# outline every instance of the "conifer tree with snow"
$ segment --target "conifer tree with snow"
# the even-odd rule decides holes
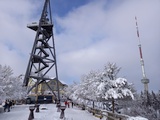
[[[158,99],[158,95],[157,95],[152,91],[151,104],[155,110],[159,110],[160,108],[160,101]]]
[[[147,103],[146,97],[144,97],[144,93],[142,91],[141,94],[137,94],[135,97],[135,98],[130,105],[127,110],[122,113],[130,116],[141,116],[147,118],[149,120],[159,120],[159,118],[157,114],[157,112],[153,106],[152,104],[152,100],[155,99],[151,96],[153,95],[149,95],[149,96],[151,103],[150,105],[145,103]],[[126,102],[127,104],[127,101]]]

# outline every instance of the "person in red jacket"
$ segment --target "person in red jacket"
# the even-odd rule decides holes
[[[65,106],[67,106],[68,102],[66,100],[65,102]]]

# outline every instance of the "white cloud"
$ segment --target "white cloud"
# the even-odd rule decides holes
[[[160,1],[140,1],[136,0],[134,1],[130,1],[124,0],[124,1],[110,4],[105,1],[96,1],[73,10],[69,14],[64,17],[60,17],[56,19],[59,27],[61,25],[62,32],[56,35],[56,43],[61,76],[63,76],[63,73],[68,74],[65,76],[77,76],[77,79],[80,79],[80,76],[93,69],[102,69],[102,66],[109,61],[111,62],[115,62],[122,67],[121,75],[126,76],[127,79],[135,84],[135,85],[139,90],[143,90],[143,86],[140,80],[142,77],[140,62],[138,47],[138,39],[136,35],[136,30],[135,21],[134,17],[137,16],[138,20],[139,27],[142,46],[143,54],[146,70],[147,75],[150,80],[149,87],[153,90],[158,90],[158,84],[156,84],[159,78],[158,70],[159,72],[158,62],[160,58],[159,53],[159,48],[158,46],[160,42],[159,40],[160,36],[159,35],[160,27],[159,23],[160,19],[160,14],[159,16],[160,8],[159,9]]]
[[[34,39],[34,35],[35,33],[30,30],[26,27],[29,22],[32,22],[32,20],[39,19],[38,17],[37,19],[37,11],[39,8],[41,3],[37,1],[34,1],[34,2],[30,0],[26,1],[27,0],[11,0],[13,1],[7,0],[1,0],[0,3],[0,20],[1,18],[0,27],[0,35],[1,33],[0,40],[1,51],[0,54],[1,58],[0,60],[0,64],[4,65],[8,65],[12,67],[16,75],[22,74],[25,71],[29,57],[29,54],[31,50],[33,43]],[[36,18],[33,18],[33,14],[34,16]]]

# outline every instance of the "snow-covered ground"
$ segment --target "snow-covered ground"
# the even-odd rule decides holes
[[[9,112],[0,113],[0,120],[28,120],[29,115],[30,111],[29,110],[29,106],[33,106],[31,105],[17,105]],[[55,104],[44,104],[40,105],[40,112],[36,113],[35,111],[34,113],[34,120],[60,120],[60,112],[57,112],[57,109]],[[97,118],[88,112],[80,109],[81,108],[73,107],[74,108],[69,107],[71,108],[66,108],[65,113],[65,120],[99,120],[99,118]],[[147,119],[140,117],[131,117],[127,120],[147,120]],[[104,120],[106,120],[106,118],[101,119]],[[47,108],[43,110],[42,109],[42,108]]]
[[[0,113],[0,120],[28,120],[29,115],[30,111],[29,110],[29,106],[32,106],[30,105],[17,105],[9,112]],[[57,112],[57,109],[55,104],[42,104],[44,105],[40,105],[40,112],[38,113],[34,112],[34,115],[35,119],[33,120],[61,120],[59,119],[60,115],[60,112]],[[80,109],[80,108],[75,107],[73,108],[66,108],[65,113],[65,117],[66,119],[64,120],[99,120],[99,118],[94,117],[94,116],[86,111]],[[42,108],[46,108],[46,110],[42,110]]]
[[[148,119],[140,117],[140,116],[136,117],[131,117],[126,120],[148,120]]]

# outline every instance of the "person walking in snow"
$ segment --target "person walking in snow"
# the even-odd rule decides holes
[[[73,101],[71,101],[72,107],[72,109],[74,104]]]
[[[68,109],[70,106],[70,102],[68,100],[67,104],[68,102]]]
[[[6,101],[3,101],[2,104],[3,108],[4,106],[4,112],[6,108]]]
[[[65,106],[67,107],[67,103],[68,104],[66,100],[65,102]]]
[[[7,100],[7,107],[9,113],[10,111],[10,102],[11,101]]]
[[[12,102],[13,101],[9,100],[9,110],[12,109]]]
[[[8,112],[10,112],[9,105],[9,100],[6,100],[5,103],[4,107],[4,111],[5,113],[7,108]]]

